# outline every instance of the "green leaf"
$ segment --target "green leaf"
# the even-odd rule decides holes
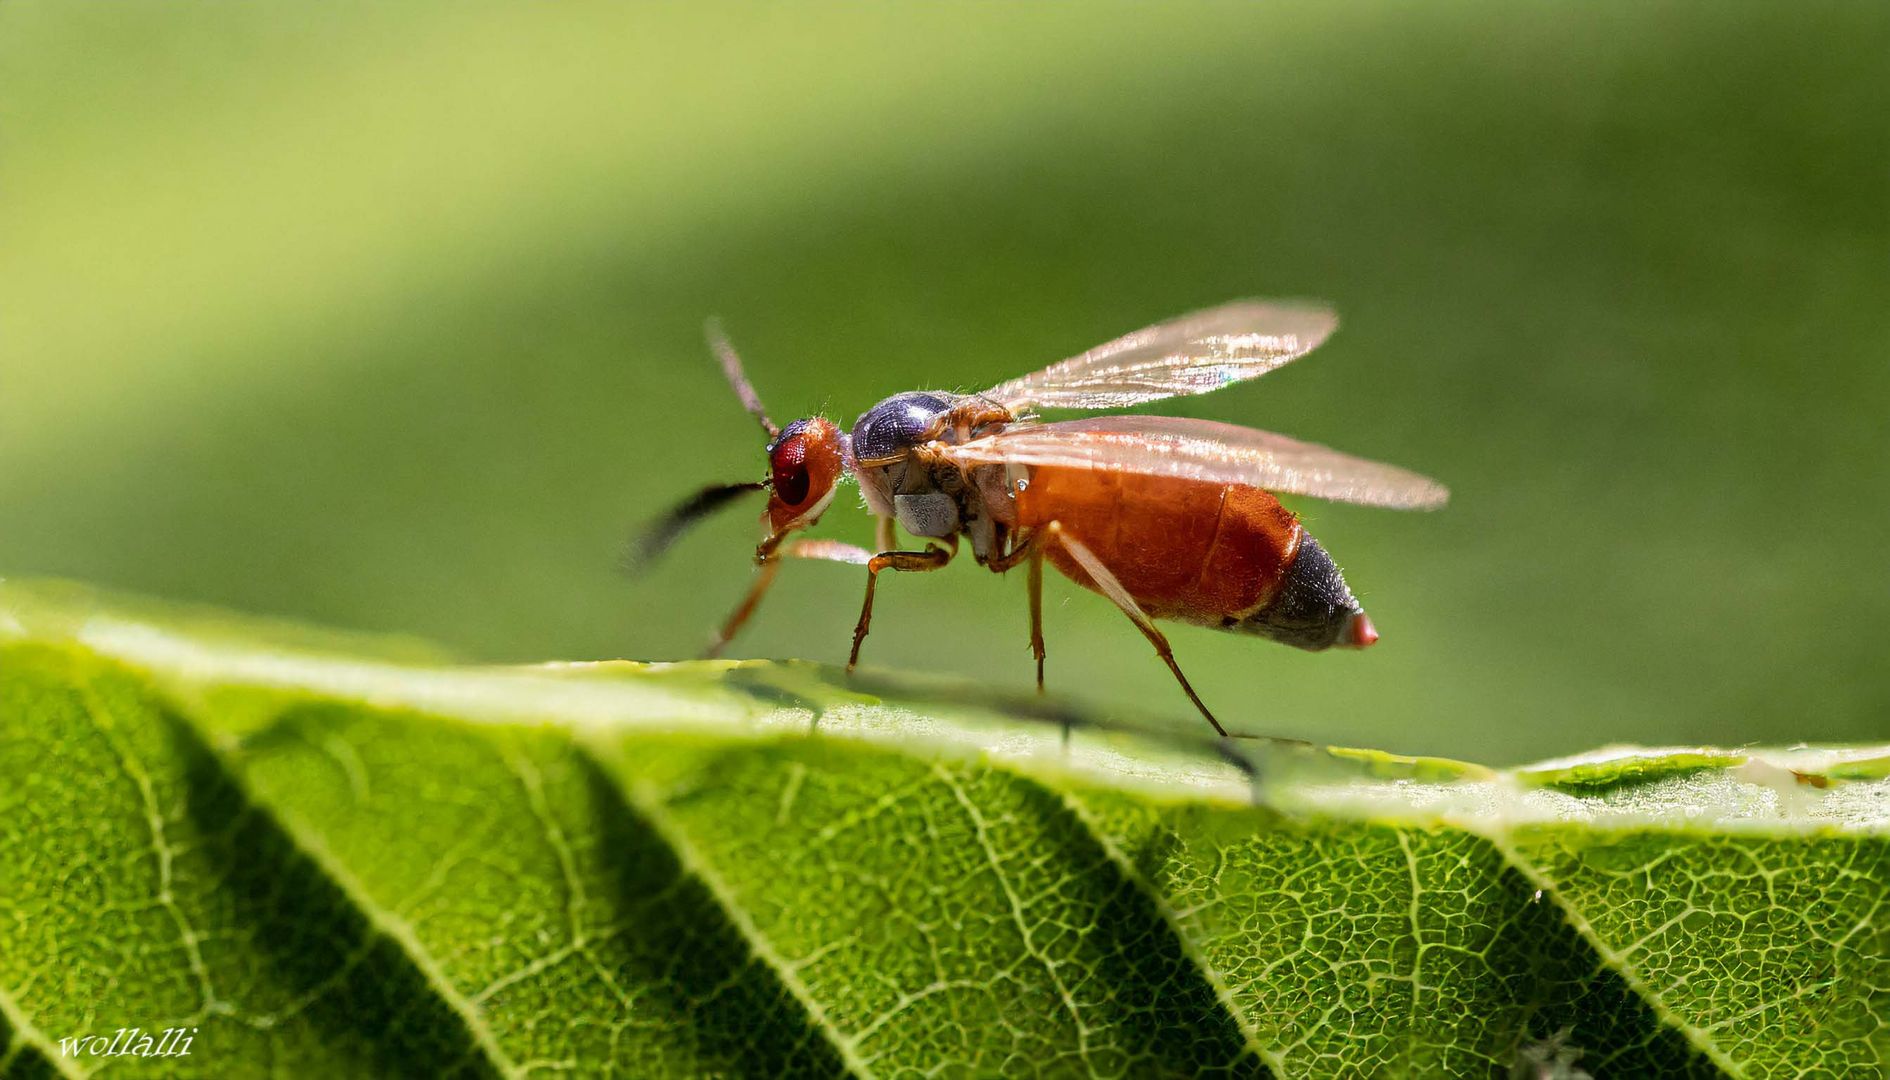
[[[205,615],[160,616],[58,590],[0,584],[0,1076],[81,1075],[105,1065],[201,1075],[848,1074],[1363,1075],[1869,1075],[1890,1065],[1890,792],[1879,749],[1618,751],[1511,772],[1353,751],[1319,752],[1153,734],[1048,704],[985,699],[954,684],[843,676],[812,664],[739,663],[466,668]],[[122,1028],[190,1030],[189,1055],[142,1061],[61,1052],[60,1040],[113,1035]]]

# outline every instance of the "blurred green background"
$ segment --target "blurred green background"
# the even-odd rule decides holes
[[[1346,325],[1319,354],[1272,377],[1165,410],[1263,426],[1432,473],[1453,487],[1453,505],[1430,516],[1304,504],[1385,635],[1370,653],[1311,655],[1185,626],[1172,634],[1185,667],[1231,727],[1503,763],[1610,742],[1880,739],[1890,735],[1890,569],[1890,8],[1882,4],[1032,4],[1028,5],[174,4],[12,2],[0,13],[0,573],[61,576],[348,627],[427,634],[477,659],[688,657],[745,587],[758,505],[713,521],[647,579],[625,580],[613,563],[627,530],[703,482],[760,476],[761,442],[700,344],[702,318],[722,314],[778,420],[820,409],[847,422],[881,396],[910,387],[978,388],[1175,313],[1250,294],[1326,298]],[[867,662],[1029,686],[1023,583],[964,565],[884,586]],[[1199,724],[1140,638],[1105,602],[1059,581],[1048,595],[1051,688],[1114,708]],[[854,567],[794,565],[735,654],[843,661],[863,581]],[[820,532],[867,544],[870,522],[847,491]]]

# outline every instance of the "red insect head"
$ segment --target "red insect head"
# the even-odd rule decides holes
[[[823,511],[844,468],[841,431],[833,423],[821,417],[811,417],[791,423],[769,447],[771,494],[767,511],[769,525],[777,532],[793,525],[809,525]]]

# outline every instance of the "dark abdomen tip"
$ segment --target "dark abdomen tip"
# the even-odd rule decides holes
[[[1362,610],[1326,550],[1311,535],[1303,535],[1277,594],[1262,608],[1239,623],[1238,629],[1303,649],[1322,650],[1337,645],[1361,646],[1370,642],[1340,639],[1357,637],[1355,618],[1363,618]]]

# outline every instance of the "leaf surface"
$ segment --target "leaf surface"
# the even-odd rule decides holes
[[[1890,1063],[1890,840],[1883,748],[1783,752],[1621,751],[1508,772],[1358,752],[1224,747],[914,680],[861,679],[802,664],[570,665],[492,670],[376,656],[215,617],[135,615],[76,593],[0,584],[0,1077],[149,1070],[200,1075],[852,1074],[1349,1075],[1866,1075]],[[60,1039],[192,1029],[191,1053],[159,1060],[62,1052]]]

